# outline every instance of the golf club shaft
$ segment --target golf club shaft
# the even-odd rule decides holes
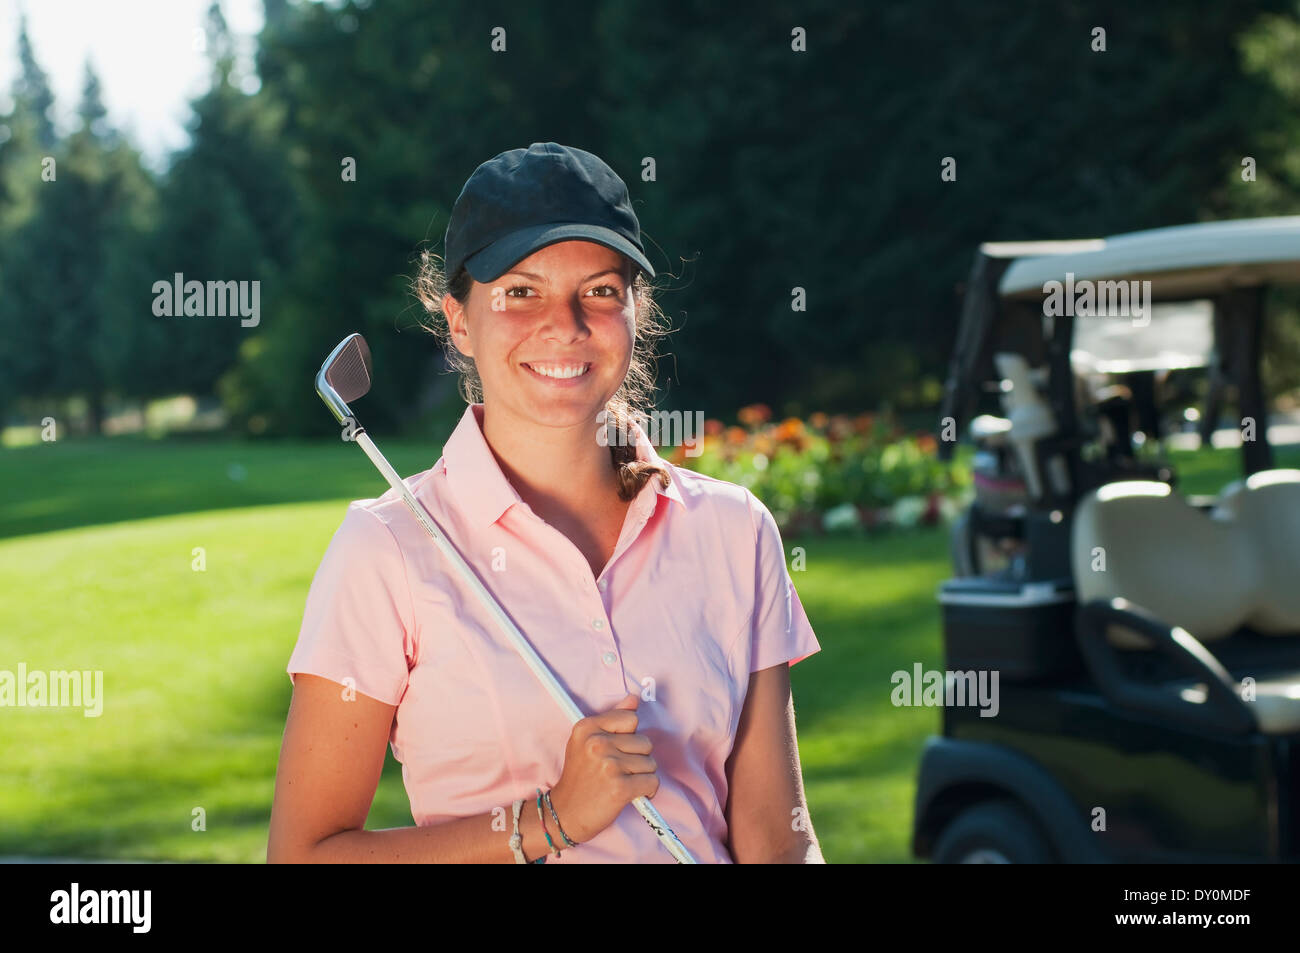
[[[400,495],[419,523],[457,569],[509,638],[524,661],[564,712],[572,724],[582,719],[583,714],[512,621],[484,586],[425,508],[414,496],[365,431],[358,427],[353,437],[387,481]],[[680,863],[698,863],[678,838],[646,796],[638,796],[632,803],[671,855]]]

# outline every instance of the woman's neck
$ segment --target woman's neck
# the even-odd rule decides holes
[[[525,502],[545,519],[547,513],[578,514],[617,499],[619,486],[609,448],[597,443],[595,420],[570,426],[545,427],[517,419],[495,407],[490,413],[484,405],[481,425],[485,440],[507,479]]]

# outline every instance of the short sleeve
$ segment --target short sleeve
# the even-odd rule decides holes
[[[782,539],[774,519],[765,504],[751,493],[749,499],[756,536],[755,583],[755,603],[750,632],[751,644],[749,672],[754,672],[786,662],[793,665],[819,651],[820,646],[800,601],[787,569]]]
[[[358,692],[395,706],[400,702],[414,657],[412,604],[402,555],[394,534],[379,516],[353,502],[333,537],[311,582],[297,643],[285,668],[292,682],[294,674],[304,672],[354,686]]]

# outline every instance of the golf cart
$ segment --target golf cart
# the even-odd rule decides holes
[[[975,499],[952,529],[954,576],[939,587],[946,661],[942,736],[928,739],[920,765],[912,841],[914,855],[940,862],[1272,862],[1300,860],[1300,469],[1275,469],[1259,367],[1267,287],[1300,282],[1300,216],[1187,225],[1085,241],[982,245],[967,285],[940,418],[940,455],[949,460],[957,434],[968,433],[975,448]],[[1201,442],[1216,438],[1225,400],[1237,405],[1230,427],[1239,434],[1243,475],[1212,497],[1186,496],[1163,453],[1198,418]],[[1165,415],[1178,383],[1199,374],[1209,379],[1204,405],[1181,419]],[[964,704],[951,686],[973,672],[985,672],[998,695],[995,708]]]

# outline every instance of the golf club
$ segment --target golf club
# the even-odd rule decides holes
[[[352,436],[392,487],[398,492],[419,523],[456,568],[511,641],[517,652],[573,724],[579,721],[584,715],[466,562],[422,504],[417,500],[359,423],[347,404],[369,393],[372,377],[371,351],[360,333],[353,333],[338,344],[326,359],[316,377],[315,390],[340,423],[351,428]],[[631,801],[670,854],[680,863],[698,863],[646,797],[640,796]]]

